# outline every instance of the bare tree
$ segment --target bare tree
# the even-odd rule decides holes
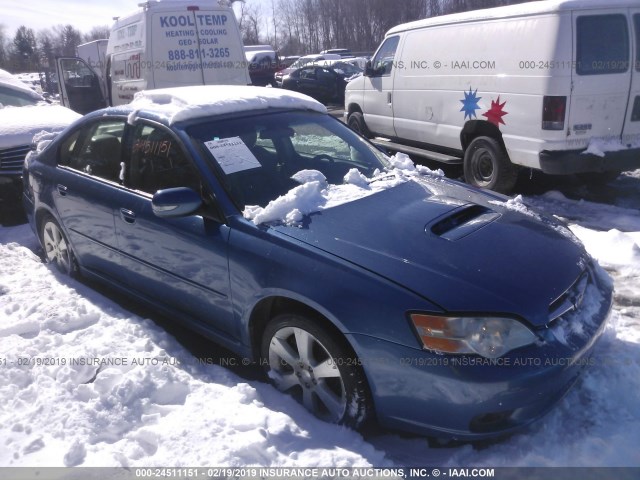
[[[84,42],[90,42],[95,40],[108,39],[110,32],[110,28],[107,24],[102,26],[97,26],[92,28],[88,34],[83,34],[82,37]]]

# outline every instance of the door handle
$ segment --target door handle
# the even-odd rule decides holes
[[[388,104],[391,104],[392,102],[392,94],[393,93],[389,92],[387,94],[387,100]]]
[[[58,183],[57,188],[58,191],[61,196],[66,196],[68,192],[68,188],[65,186],[61,184],[59,184]]]
[[[136,216],[134,212],[130,210],[121,207],[120,212],[120,216],[124,222],[131,224],[135,223],[136,219]]]

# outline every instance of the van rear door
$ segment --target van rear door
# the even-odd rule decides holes
[[[578,11],[572,13],[575,34],[574,49],[575,68],[572,69],[572,91],[569,109],[569,137],[575,149],[586,148],[592,138],[607,140],[619,140],[624,128],[632,76],[630,62],[631,58],[630,25],[627,8]]]
[[[216,9],[185,5],[184,9],[176,8],[170,11],[151,12],[151,48],[153,63],[153,74],[154,88],[161,88],[192,85],[215,84],[247,85],[251,83],[239,30],[235,19],[235,15],[231,9]]]
[[[623,142],[626,144],[640,144],[640,8],[635,8],[630,10],[631,16],[631,31],[633,32],[631,44],[632,48],[631,84],[630,95],[625,123],[623,133]]]

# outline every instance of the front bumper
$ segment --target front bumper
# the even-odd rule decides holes
[[[19,203],[22,195],[22,177],[19,175],[8,176],[0,175],[0,204],[6,203],[7,204],[12,204]]]
[[[584,150],[568,151],[544,151],[539,154],[540,163],[540,167],[543,172],[549,174],[563,175],[579,173],[614,171],[625,171],[634,170],[640,167],[640,149],[635,148],[617,151],[605,152],[604,156],[599,156],[592,154],[584,154]]]
[[[379,423],[385,427],[441,438],[474,441],[509,434],[523,428],[546,414],[568,391],[583,371],[598,364],[592,356],[594,346],[604,331],[612,304],[612,286],[600,284],[597,288],[602,298],[594,309],[595,314],[582,322],[583,332],[580,336],[568,337],[561,343],[554,338],[554,326],[538,333],[545,339],[537,344],[517,349],[498,359],[493,360],[471,355],[458,356],[437,354],[359,334],[352,334],[348,336],[362,364],[369,383]]]

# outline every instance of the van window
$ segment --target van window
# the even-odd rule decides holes
[[[377,76],[389,76],[391,73],[394,61],[394,57],[399,41],[399,36],[387,38],[380,48],[372,61],[372,68]]]
[[[628,70],[629,60],[629,37],[627,25],[627,18],[621,14],[609,14],[607,15],[599,15],[581,16],[577,18],[577,60],[576,70],[579,75],[592,75],[622,73]]]

